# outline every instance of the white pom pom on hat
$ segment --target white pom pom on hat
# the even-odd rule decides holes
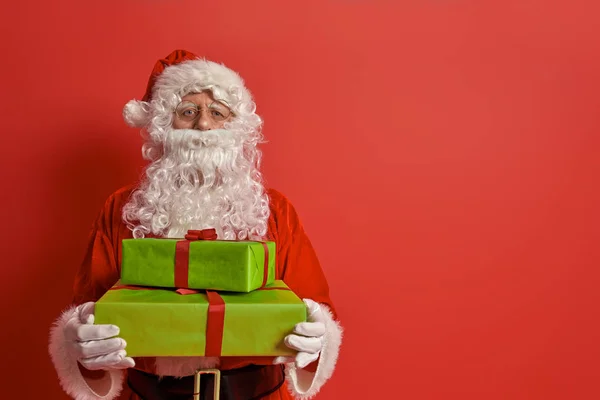
[[[166,57],[157,61],[149,78],[145,94],[141,100],[130,100],[123,109],[123,117],[128,126],[140,128],[146,127],[151,122],[151,113],[150,102],[154,94],[158,92],[162,95],[169,94],[181,95],[182,90],[187,87],[196,85],[205,86],[215,85],[223,89],[238,101],[252,101],[252,96],[244,85],[242,78],[235,72],[223,65],[202,59],[196,55],[185,50],[175,50]],[[163,73],[168,69],[168,73]]]
[[[150,113],[148,109],[148,103],[142,101],[136,100],[130,100],[125,106],[123,110],[123,117],[126,123],[131,127],[136,127],[140,128],[145,126],[149,124],[150,120]]]

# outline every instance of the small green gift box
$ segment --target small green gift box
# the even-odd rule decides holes
[[[276,247],[274,242],[242,241],[229,241],[213,240],[216,236],[208,236],[208,240],[202,236],[206,231],[189,231],[185,239],[156,239],[152,238],[136,239],[126,239],[122,241],[121,283],[129,285],[187,288],[239,292],[249,292],[272,283],[275,279],[275,265]]]
[[[119,282],[98,300],[95,307],[95,324],[116,324],[120,329],[119,336],[127,341],[127,354],[134,357],[157,356],[292,356],[295,352],[284,345],[283,338],[292,332],[297,323],[305,321],[307,317],[306,306],[298,296],[291,291],[283,281],[276,280],[273,284],[249,293],[239,293],[187,290],[190,294],[180,294],[181,290],[146,287],[126,286]]]

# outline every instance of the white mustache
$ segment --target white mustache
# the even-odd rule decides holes
[[[240,136],[236,131],[224,129],[220,129],[204,131],[189,129],[173,129],[169,131],[166,140],[166,147],[173,149],[182,149],[197,150],[203,148],[211,148],[232,149],[240,146]]]

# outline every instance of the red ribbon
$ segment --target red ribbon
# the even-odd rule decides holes
[[[196,230],[188,230],[188,232],[185,236],[185,240],[178,241],[176,244],[175,260],[174,279],[174,286],[178,288],[189,288],[189,264],[190,244],[192,241],[203,240],[217,240],[218,237],[215,229],[211,228],[212,229]],[[267,283],[268,279],[269,251],[268,246],[266,242],[260,241],[264,249],[264,264],[263,279],[261,287],[265,287]]]
[[[221,355],[223,335],[225,314],[225,303],[221,296],[217,292],[211,291],[206,292],[209,304],[208,310],[206,332],[205,356],[217,357]]]

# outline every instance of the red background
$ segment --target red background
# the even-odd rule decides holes
[[[318,398],[481,399],[591,399],[600,397],[599,248],[599,129],[600,49],[597,1],[565,1],[387,0],[253,1],[116,0],[91,2],[69,0],[4,4],[0,25],[2,96],[2,249],[2,398],[64,398],[46,352],[48,327],[70,299],[72,279],[83,252],[90,223],[111,191],[136,179],[142,168],[139,133],[121,122],[121,109],[128,100],[141,97],[154,62],[176,48],[186,48],[238,70],[254,93],[269,142],[264,148],[267,183],[285,193],[297,207],[323,264],[346,334],[337,372]]]

